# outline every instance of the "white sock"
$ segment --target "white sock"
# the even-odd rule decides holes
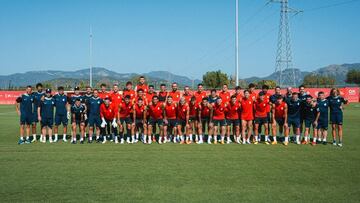
[[[324,136],[323,141],[324,142],[326,142],[326,138]]]
[[[83,138],[81,136],[80,141],[83,141]],[[76,141],[76,138],[75,139]]]
[[[199,135],[199,140],[202,141],[203,139],[203,135]]]
[[[63,134],[63,139],[66,140],[66,134]]]
[[[255,140],[257,143],[258,139],[258,136],[255,136]]]
[[[199,140],[199,136],[197,135],[195,135],[195,140],[199,141],[197,140]]]
[[[210,134],[208,137],[208,142],[212,142],[211,141],[212,136]]]
[[[29,136],[26,136],[26,140],[30,139],[29,138]]]
[[[191,133],[189,136],[189,139],[192,143],[193,139],[193,135]]]
[[[267,135],[265,135],[265,141],[267,142],[269,140],[269,136]]]
[[[184,141],[184,136],[182,134],[180,137],[181,141]]]
[[[96,139],[99,139],[99,136],[96,136]]]
[[[75,138],[74,136],[73,141],[76,141],[76,137]]]
[[[152,140],[152,136],[150,134],[148,137],[148,141],[151,142]]]
[[[90,135],[89,140],[92,141],[92,136],[91,137]]]
[[[225,137],[223,136],[221,136],[221,141],[224,142]]]
[[[288,142],[288,137],[285,137],[285,142]]]
[[[277,138],[278,137],[274,136],[273,137],[274,142],[277,142]]]
[[[306,137],[305,135],[304,140],[307,141],[308,139],[307,135]]]
[[[19,139],[23,141],[25,139],[23,137],[19,137],[21,138]]]
[[[103,140],[106,141],[106,136],[103,136]]]
[[[59,139],[58,138],[58,134],[53,135],[55,136],[55,140]]]
[[[131,137],[132,141],[134,141],[135,137],[133,134]]]
[[[300,135],[296,135],[296,141],[299,142],[300,140]]]
[[[313,142],[316,142],[317,140],[317,138],[313,138]]]
[[[147,137],[147,135],[144,135],[143,140],[146,141]]]

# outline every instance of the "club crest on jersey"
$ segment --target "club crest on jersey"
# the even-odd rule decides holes
[[[340,99],[338,99],[337,102],[340,102]]]
[[[251,101],[249,101],[249,104],[251,104]]]
[[[281,111],[282,110],[285,108],[281,107]]]
[[[65,98],[63,98],[63,102],[65,102]]]
[[[99,104],[100,104],[100,101],[96,102]]]

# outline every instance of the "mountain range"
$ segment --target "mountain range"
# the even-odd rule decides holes
[[[29,84],[35,84],[38,82],[45,82],[57,86],[58,84],[71,86],[84,82],[88,82],[89,76],[89,69],[80,69],[82,70],[70,71],[58,71],[54,70],[44,71],[31,71],[23,73],[19,73],[8,75],[0,75],[0,88],[17,87],[25,86]],[[313,74],[321,76],[330,76],[335,78],[338,85],[342,85],[346,84],[345,81],[347,72],[353,69],[360,70],[360,62],[351,64],[331,65],[317,69],[311,72],[305,71],[300,71],[299,69],[287,70],[285,71],[294,71],[297,84],[301,84],[305,76],[309,74]],[[193,80],[186,76],[173,74],[168,71],[152,71],[152,72],[141,74],[147,77],[148,83],[158,84],[163,83],[176,82],[182,86],[187,85],[191,86],[202,81],[198,79]],[[105,68],[97,67],[93,69],[93,77],[94,83],[107,82],[118,82],[123,83],[127,81],[134,81],[140,74],[134,73],[118,73]],[[264,80],[276,80],[277,76],[277,73],[273,73],[265,77],[253,77],[242,79],[249,83]]]

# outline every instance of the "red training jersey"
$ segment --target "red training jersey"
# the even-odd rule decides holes
[[[180,99],[181,94],[180,93],[179,91],[175,91],[174,93],[174,91],[170,91],[168,94],[168,96],[171,96],[173,100],[173,102],[174,102],[178,103]]]
[[[207,97],[207,93],[204,91],[198,92],[200,91],[196,91],[194,94],[194,95],[196,99],[196,103],[201,103],[203,98]]]
[[[107,120],[113,120],[117,115],[117,110],[116,106],[112,104],[111,102],[109,106],[106,106],[105,103],[102,103],[100,106],[100,114],[101,118],[105,118]]]
[[[177,104],[172,103],[170,104],[166,103],[164,110],[165,110],[165,114],[168,120],[169,119],[176,119],[177,115],[176,117],[176,110],[177,112],[176,105]]]
[[[259,100],[258,98],[254,104],[255,113],[255,117],[262,118],[263,118],[267,117],[267,113],[268,113],[267,109],[268,109],[270,105],[269,104],[266,100],[260,101],[260,98]]]
[[[156,119],[163,119],[163,108],[161,103],[159,101],[157,104],[153,104],[149,105],[149,114],[151,118]]]
[[[286,103],[284,102],[280,102],[282,103],[276,103],[275,106],[275,118],[285,118],[285,111]]]
[[[239,115],[240,105],[237,101],[235,104],[231,103],[227,106],[226,117],[226,119],[230,119],[232,120],[239,119]]]
[[[100,98],[104,100],[106,98],[110,98],[111,94],[110,96],[110,93],[109,93],[105,91],[106,92],[99,92],[98,94],[99,98]]]
[[[186,103],[182,105],[180,103],[177,107],[177,118],[181,120],[186,120],[186,117],[188,113],[189,109],[188,103],[187,105]]]
[[[244,97],[241,102],[241,119],[247,121],[253,120],[254,118],[253,114],[254,108],[254,100],[253,102],[252,98],[246,98]]]
[[[137,104],[135,104],[134,107],[134,111],[136,119],[142,119],[144,118],[144,114],[146,106],[144,105],[140,106]]]
[[[227,90],[227,92],[221,91],[219,94],[219,96],[222,100],[223,103],[229,103],[230,101],[230,94]]]
[[[118,105],[116,106],[120,105],[121,102],[122,104],[122,95],[118,92],[116,93],[112,93],[110,96],[110,100],[111,98],[112,103],[114,103],[114,105]]]
[[[126,118],[130,117],[131,112],[132,110],[132,106],[131,102],[127,103],[127,104],[124,102],[123,101],[120,105],[120,118]]]
[[[137,84],[135,88],[135,91],[139,91],[137,90],[141,89],[145,92],[143,93],[147,93],[149,88],[147,84]]]
[[[213,106],[213,119],[216,120],[221,120],[225,119],[225,115],[226,107],[224,103],[222,102],[220,105],[216,103]]]

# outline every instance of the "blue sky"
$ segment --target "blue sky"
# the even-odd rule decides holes
[[[59,1],[41,0],[0,0],[0,75],[33,70],[71,70],[89,67],[89,25],[93,26],[93,66],[104,67],[119,72],[134,72],[141,73],[156,70],[165,70],[199,79],[205,71],[220,69],[229,74],[234,73],[234,44],[235,0],[86,0],[63,0]],[[360,1],[332,0],[290,0],[290,6],[305,11],[291,19],[291,30],[294,66],[303,70],[310,70],[332,64],[360,62],[359,46],[360,18]],[[279,4],[271,4],[264,6],[268,0],[240,0],[240,78],[252,76],[266,76],[274,71],[274,67],[279,19]],[[311,9],[331,5],[335,5],[342,2],[348,3],[321,9]]]

